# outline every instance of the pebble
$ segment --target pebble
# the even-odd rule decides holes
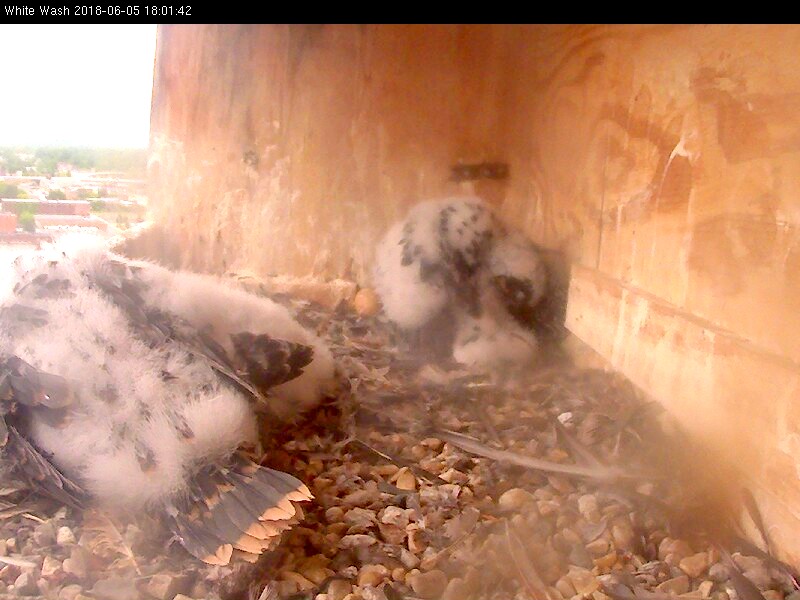
[[[339,547],[343,549],[352,548],[361,548],[373,545],[378,542],[373,536],[362,534],[350,534],[352,535],[347,535],[341,538],[339,542]]]
[[[339,579],[334,579],[328,584],[327,591],[328,600],[343,600],[346,596],[352,592],[352,586],[349,582]]]
[[[363,288],[357,292],[353,300],[353,305],[357,313],[362,316],[373,316],[378,310],[380,305],[377,294],[370,288]]]
[[[49,522],[41,523],[34,529],[33,536],[33,540],[39,548],[50,546],[54,544],[56,540],[56,532],[53,524]]]
[[[714,582],[709,580],[705,580],[697,587],[700,593],[702,598],[709,598],[711,594],[711,591],[714,585]]]
[[[407,491],[412,491],[417,489],[417,481],[414,475],[407,467],[403,467],[398,473],[395,484],[397,488]]]
[[[729,579],[729,571],[727,566],[721,563],[714,563],[709,569],[708,574],[710,579],[717,583],[721,583]]]
[[[687,593],[690,589],[690,584],[689,579],[686,575],[682,575],[667,580],[657,586],[655,591],[662,593],[678,594],[678,595]]]
[[[367,585],[372,586],[377,586],[390,576],[390,572],[385,566],[377,564],[366,565],[361,568],[358,574],[357,583],[359,586],[363,586]]]
[[[325,511],[325,518],[327,522],[332,523],[337,523],[342,522],[344,518],[345,512],[342,508],[338,506],[333,507],[329,508]]]
[[[440,570],[432,570],[424,573],[420,572],[415,573],[406,579],[417,596],[424,599],[436,599],[441,597],[445,590],[448,584],[447,576]]]
[[[73,532],[68,526],[63,526],[58,529],[56,536],[56,542],[59,546],[63,546],[75,544],[76,540],[75,536]]]
[[[410,521],[408,511],[395,506],[387,506],[381,513],[380,519],[381,523],[393,525],[404,528],[408,525]]]
[[[15,579],[14,586],[14,590],[18,595],[29,596],[39,595],[40,591],[39,587],[37,584],[35,576],[29,572],[24,572]]]
[[[42,577],[48,578],[54,575],[61,569],[62,565],[61,561],[51,556],[46,556],[43,561],[41,569],[41,573]]]
[[[75,584],[65,585],[59,592],[58,595],[58,600],[74,600],[82,591],[82,586]]]
[[[87,575],[87,564],[84,550],[78,546],[76,546],[71,549],[70,557],[64,560],[62,564],[62,567],[65,573],[73,575],[79,579],[85,579]]]
[[[93,596],[105,600],[140,600],[140,595],[132,579],[118,576],[111,576],[107,578],[98,580],[94,585],[91,591]]]
[[[316,588],[316,585],[301,574],[293,571],[284,571],[280,573],[281,579],[295,583],[297,587],[300,591],[304,591]]]
[[[170,600],[180,591],[185,587],[187,582],[185,578],[181,578],[165,573],[161,573],[152,576],[145,586],[147,593],[158,600]]]
[[[441,596],[442,600],[464,600],[470,596],[471,589],[462,578],[454,578],[449,581],[445,590]]]
[[[585,545],[585,549],[592,555],[597,556],[602,556],[608,553],[609,547],[609,542],[603,538],[599,538]]]
[[[521,488],[512,488],[503,493],[498,500],[498,504],[500,508],[507,511],[518,510],[524,507],[535,503],[535,497],[529,492]]]
[[[574,586],[568,576],[564,576],[559,579],[554,586],[556,590],[560,593],[562,597],[566,598],[570,598],[577,593]]]
[[[596,496],[592,494],[586,494],[578,498],[578,511],[586,520],[592,523],[596,523],[600,521],[601,516],[599,511],[598,502]]]
[[[763,596],[764,596],[765,600],[784,600],[784,595],[782,591],[769,589],[762,592]]]
[[[751,582],[762,590],[771,587],[772,583],[772,578],[767,568],[761,563],[757,564],[759,565],[744,571],[744,576],[748,578]]]
[[[600,583],[595,575],[588,569],[572,566],[567,575],[567,576],[578,594],[588,595],[595,591],[599,588]]]
[[[687,542],[683,540],[677,540],[669,537],[665,537],[660,544],[658,551],[659,560],[667,562],[667,558],[671,555],[677,567],[678,562],[684,558],[693,554],[693,551]]]
[[[698,578],[704,573],[709,566],[709,556],[707,552],[701,552],[686,557],[679,561],[679,568],[692,578]]]

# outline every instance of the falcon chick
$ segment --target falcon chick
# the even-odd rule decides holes
[[[387,317],[402,329],[412,333],[432,329],[434,337],[440,337],[448,322],[455,330],[452,348],[453,359],[464,364],[479,367],[491,367],[500,364],[524,364],[534,355],[537,345],[533,329],[536,317],[535,310],[546,291],[547,281],[546,267],[535,245],[519,232],[508,230],[481,199],[473,197],[454,197],[423,202],[413,206],[404,219],[391,227],[377,247],[373,280]]]
[[[297,323],[282,306],[233,288],[211,276],[172,272],[153,264],[128,260],[108,252],[100,242],[79,242],[20,256],[0,286],[0,442],[6,470],[60,501],[80,506],[90,502],[106,510],[134,513],[160,510],[187,552],[210,564],[227,564],[234,555],[253,561],[303,514],[295,503],[312,499],[308,487],[291,475],[257,465],[244,454],[241,447],[257,443],[256,410],[264,410],[271,419],[289,419],[314,405],[333,381],[333,357],[320,340]]]

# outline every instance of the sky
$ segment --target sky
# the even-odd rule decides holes
[[[156,25],[0,25],[0,113],[0,145],[66,145],[144,148],[148,143],[156,29]]]

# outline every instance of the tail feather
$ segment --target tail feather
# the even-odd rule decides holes
[[[301,482],[290,475],[259,466],[238,455],[229,468],[201,472],[195,477],[189,490],[173,515],[173,529],[188,552],[208,564],[227,564],[232,560],[255,561],[261,553],[271,548],[279,541],[281,534],[304,515],[295,502],[310,500],[312,495]]]

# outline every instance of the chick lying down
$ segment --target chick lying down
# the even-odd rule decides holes
[[[271,421],[290,419],[317,403],[334,379],[331,353],[315,335],[301,327],[282,306],[235,289],[212,277],[172,272],[152,264],[125,260],[99,247],[77,246],[24,257],[16,264],[13,286],[0,297],[0,431],[4,466],[34,487],[62,501],[131,513],[159,511],[189,552],[207,563],[225,564],[236,556],[253,561],[303,515],[297,503],[312,499],[308,488],[293,476],[256,465],[242,450],[257,442],[256,411],[263,411]]]

